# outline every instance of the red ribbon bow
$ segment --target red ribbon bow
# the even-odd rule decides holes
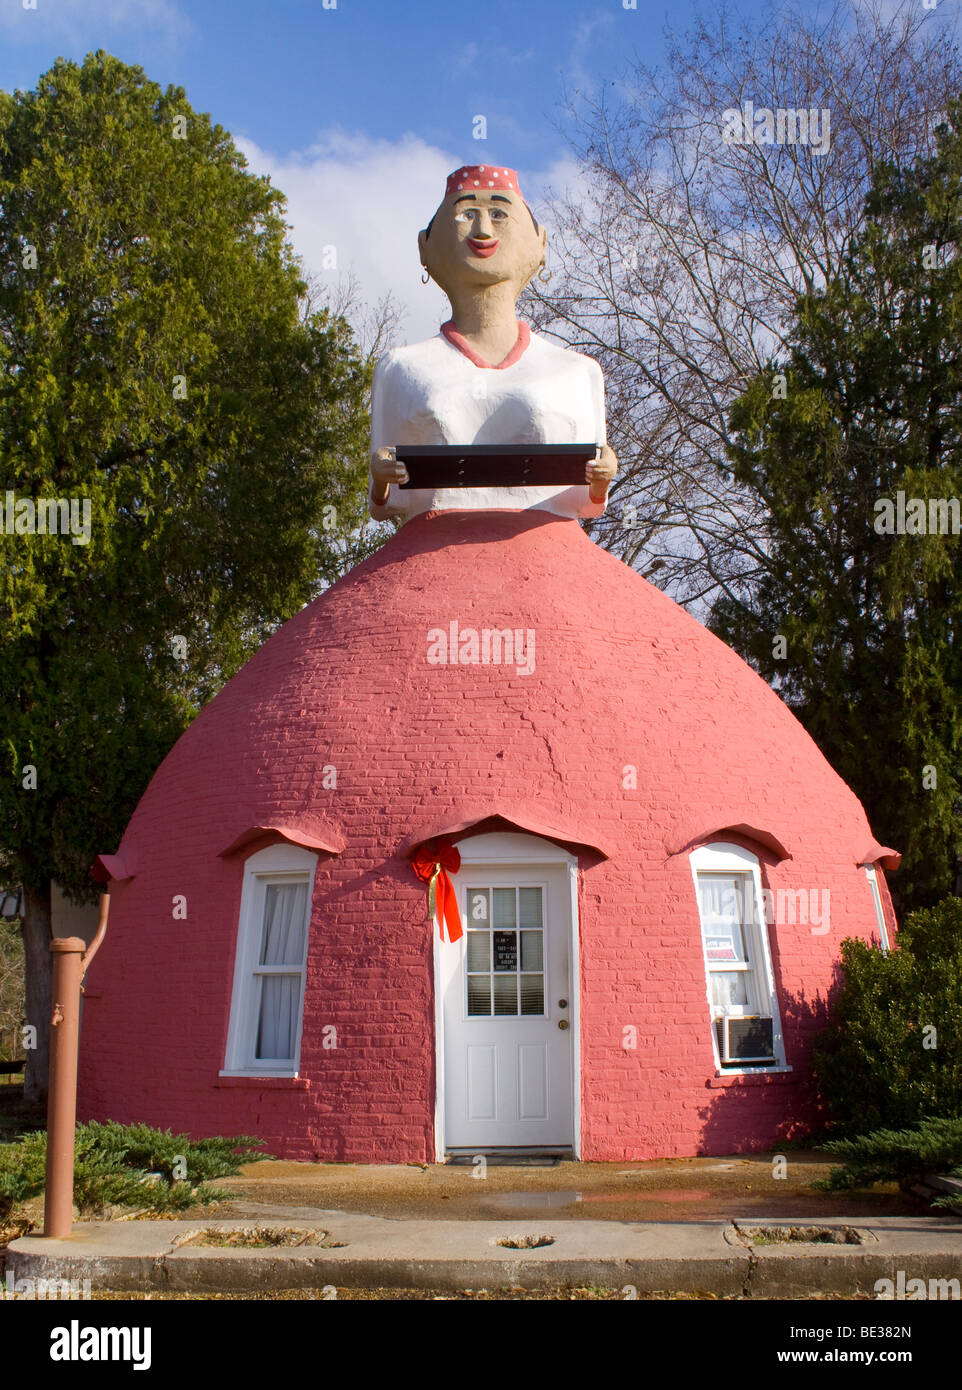
[[[426,842],[416,850],[411,859],[412,866],[418,877],[429,884],[429,910],[431,917],[437,916],[440,936],[444,941],[444,928],[447,927],[449,941],[453,943],[459,939],[463,934],[454,888],[449,877],[449,872],[457,873],[460,867],[460,854],[452,842],[446,839],[437,839]]]

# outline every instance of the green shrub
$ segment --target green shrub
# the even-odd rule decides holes
[[[214,1137],[193,1142],[188,1135],[157,1130],[145,1124],[122,1125],[115,1122],[100,1123],[93,1121],[87,1126],[78,1126],[76,1150],[78,1156],[89,1151],[111,1155],[117,1163],[147,1172],[160,1172],[169,1185],[181,1179],[193,1185],[215,1178],[235,1175],[242,1164],[265,1158],[262,1142],[253,1136]]]
[[[14,1205],[43,1191],[45,1178],[46,1136],[42,1131],[24,1137],[19,1143],[0,1145],[0,1217],[4,1217]]]
[[[270,1156],[261,1151],[262,1142],[253,1136],[217,1137],[192,1142],[187,1135],[157,1130],[143,1124],[93,1123],[77,1126],[75,1140],[74,1200],[81,1213],[94,1212],[112,1204],[165,1212],[183,1210],[194,1204],[226,1199],[234,1194],[209,1185],[212,1178],[236,1175],[241,1165]],[[26,1136],[19,1143],[0,1146],[0,1217],[6,1214],[13,1205],[44,1192],[47,1136],[43,1131]]]
[[[912,1129],[894,1130],[881,1129],[854,1139],[841,1139],[828,1142],[821,1148],[844,1160],[842,1166],[832,1169],[827,1179],[814,1183],[815,1187],[828,1191],[840,1191],[868,1187],[879,1181],[896,1181],[903,1190],[909,1190],[927,1174],[936,1173],[962,1177],[962,1119],[928,1118]],[[957,1209],[958,1197],[939,1198],[936,1205]]]
[[[817,1041],[812,1065],[832,1133],[848,1136],[865,1135],[877,1130],[901,1130],[934,1115],[954,1119],[962,1118],[962,899],[953,897],[907,918],[890,953],[848,938],[841,946],[843,982],[833,1003],[832,1020]]]

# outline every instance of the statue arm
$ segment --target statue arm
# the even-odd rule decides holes
[[[586,481],[589,485],[588,503],[579,509],[579,515],[589,517],[603,515],[608,499],[608,486],[617,473],[617,459],[613,451],[607,443],[604,380],[600,367],[593,359],[589,359],[591,379],[592,398],[595,417],[594,428],[594,438],[599,448],[597,460],[587,466]]]

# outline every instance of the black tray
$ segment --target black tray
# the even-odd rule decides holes
[[[396,446],[396,458],[407,467],[410,482],[398,485],[404,490],[452,487],[533,486],[586,486],[585,471],[587,463],[595,458],[598,446],[592,442],[560,445],[540,444],[536,445]]]

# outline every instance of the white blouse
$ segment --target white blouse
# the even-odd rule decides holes
[[[595,360],[533,334],[519,358],[506,367],[480,367],[440,332],[429,340],[393,349],[382,356],[375,370],[372,388],[371,454],[384,446],[418,445],[606,443],[603,374]],[[378,521],[394,515],[409,518],[424,511],[478,509],[545,510],[564,517],[600,516],[606,504],[591,502],[586,484],[578,486],[403,489],[391,484],[386,503],[378,506],[368,495],[371,513]]]

